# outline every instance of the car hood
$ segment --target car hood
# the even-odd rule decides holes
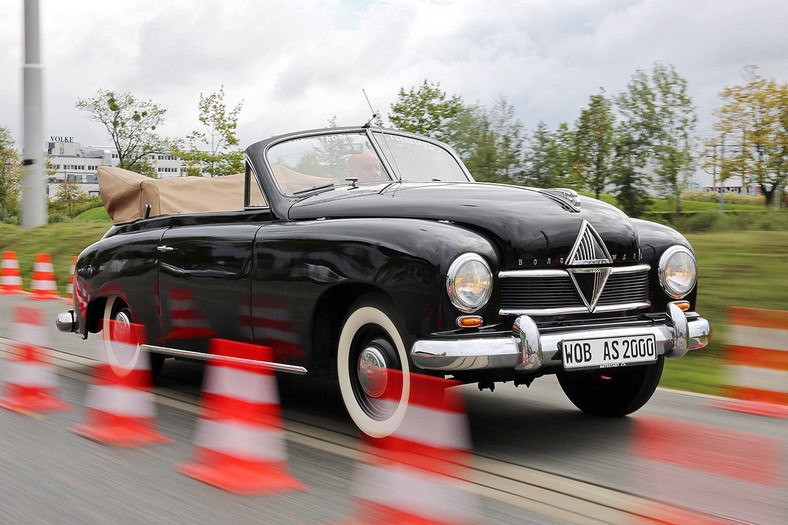
[[[629,218],[617,208],[589,197],[581,197],[580,211],[575,211],[565,201],[532,188],[484,183],[391,183],[382,185],[339,188],[305,198],[293,204],[288,213],[291,219],[390,217],[448,221],[487,235],[502,252],[505,269],[521,269],[562,265],[575,244],[585,220],[600,235],[615,264],[630,264],[640,256],[637,232]]]

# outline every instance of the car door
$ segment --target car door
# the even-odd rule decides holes
[[[165,232],[157,248],[160,253],[158,294],[160,299],[164,345],[176,348],[204,351],[210,338],[223,338],[248,342],[252,341],[251,328],[248,321],[252,251],[252,244],[259,224],[228,220],[227,214],[217,214],[216,218],[208,214],[202,214],[190,221],[187,217],[176,219],[172,227]]]

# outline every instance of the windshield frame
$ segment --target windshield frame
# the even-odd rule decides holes
[[[284,197],[290,199],[299,199],[314,193],[344,187],[341,183],[330,186],[319,185],[311,192],[309,188],[293,193],[289,193],[283,188],[277,178],[269,155],[271,149],[281,144],[301,139],[333,135],[352,135],[364,137],[372,148],[381,164],[381,174],[385,179],[374,183],[409,182],[427,183],[434,182],[473,182],[474,180],[460,158],[453,149],[439,141],[411,133],[381,128],[328,128],[324,129],[291,134],[276,138],[267,143],[262,152],[263,161],[277,191]],[[393,153],[386,140],[386,136],[397,136],[429,144],[438,148],[450,156],[466,180],[460,181],[428,181],[404,180]],[[358,184],[371,184],[359,182]],[[354,184],[348,181],[348,185]]]
[[[448,145],[436,140],[423,136],[406,132],[379,127],[377,128],[367,128],[370,139],[375,146],[379,157],[386,165],[397,181],[402,182],[409,182],[428,183],[475,182],[472,176],[458,154]],[[385,153],[385,149],[391,150],[387,144],[380,144],[377,135],[379,135],[385,140],[386,135],[398,136],[407,138],[430,144],[442,150],[450,155],[453,159],[466,179],[465,181],[415,181],[403,180],[392,151],[390,157]],[[394,160],[393,165],[390,159]]]

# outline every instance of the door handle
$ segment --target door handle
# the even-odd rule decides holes
[[[175,250],[173,249],[175,248],[164,245],[161,245],[156,248],[159,252],[170,252]]]

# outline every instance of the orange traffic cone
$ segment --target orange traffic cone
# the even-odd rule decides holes
[[[44,315],[42,309],[26,306],[16,306],[13,315],[16,343],[12,343],[10,347],[11,358],[6,367],[6,393],[0,400],[0,407],[23,413],[34,413],[72,409],[67,405],[57,397],[57,375],[44,349],[47,345]]]
[[[195,307],[191,291],[187,288],[171,286],[168,289],[168,304],[171,322],[171,329],[167,336],[168,339],[205,339],[217,334],[210,328],[208,320],[203,312]]]
[[[788,311],[772,310],[731,306],[728,313],[729,340],[724,350],[723,361],[725,373],[724,394],[727,399],[711,403],[714,407],[735,411],[776,418],[788,419]]]
[[[11,251],[3,251],[2,258],[2,267],[0,270],[0,294],[29,294],[23,288],[19,264],[15,252]]]
[[[480,523],[478,502],[473,494],[466,492],[457,484],[457,480],[468,480],[470,475],[470,436],[461,394],[452,387],[458,383],[448,380],[411,373],[407,409],[399,426],[392,434],[378,439],[364,434],[364,451],[369,459],[357,465],[354,483],[354,519],[361,523],[417,523],[423,525],[467,525]],[[380,408],[394,407],[401,396],[404,375],[398,370],[387,370],[386,377],[387,385],[380,399]]]
[[[148,354],[140,345],[144,340],[144,329],[139,325],[117,325],[115,330],[104,329],[104,336],[111,332],[115,340],[108,343],[120,347],[117,351],[130,353],[141,352],[133,367],[117,373],[120,367],[102,363],[96,366],[93,373],[94,378],[88,390],[85,415],[86,421],[73,427],[71,431],[96,442],[124,447],[131,447],[172,442],[156,431],[155,410],[155,401],[152,389],[152,378]]]
[[[51,258],[49,254],[36,254],[33,275],[31,283],[32,294],[28,298],[36,300],[43,300],[62,299],[57,294],[57,290]]]
[[[175,466],[179,472],[210,485],[238,494],[280,493],[308,488],[288,473],[287,456],[281,420],[277,388],[273,372],[258,365],[228,361],[226,357],[269,361],[271,349],[255,345],[227,340],[213,339],[203,390],[202,411],[196,430],[193,460]]]
[[[66,295],[64,303],[69,305],[73,303],[74,287],[74,277],[77,259],[78,257],[74,255],[69,271],[69,279],[67,285],[66,291]]]

